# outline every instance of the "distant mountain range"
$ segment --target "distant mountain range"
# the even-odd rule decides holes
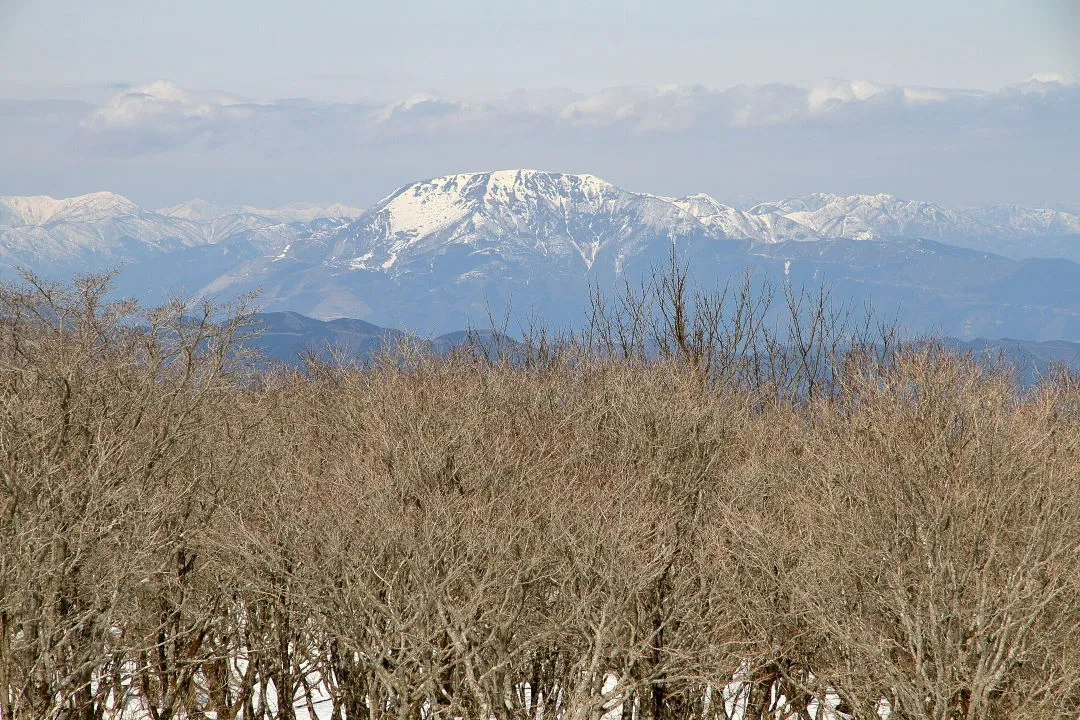
[[[581,322],[591,283],[610,290],[626,279],[635,282],[666,259],[673,244],[699,286],[722,285],[748,268],[758,276],[799,285],[831,284],[837,298],[859,305],[866,302],[916,331],[972,338],[1080,339],[1080,216],[1060,210],[1003,206],[961,210],[884,195],[814,195],[738,209],[703,195],[675,198],[623,190],[594,176],[515,170],[453,175],[409,184],[363,212],[347,206],[291,206],[283,209],[219,208],[199,200],[150,213],[118,195],[99,193],[66,200],[37,197],[0,198],[0,274],[18,264],[54,277],[124,263],[118,290],[153,301],[179,290],[222,298],[259,288],[266,310],[293,311],[320,318],[349,317],[428,333],[455,330],[509,312],[520,321],[535,318],[557,327]]]
[[[259,350],[266,359],[287,364],[299,364],[309,352],[324,358],[336,354],[346,360],[361,362],[369,360],[377,353],[404,338],[406,334],[397,329],[385,328],[360,320],[344,319],[322,321],[292,312],[272,312],[255,315],[252,326],[260,331],[249,340],[249,346]],[[1011,339],[989,340],[981,338],[965,341],[946,337],[945,346],[953,350],[972,353],[975,357],[993,361],[1003,361],[1015,367],[1022,382],[1030,385],[1057,364],[1080,370],[1080,342],[1051,341],[1037,342]],[[445,352],[467,341],[470,337],[464,330],[434,336],[412,338],[437,352]],[[512,350],[516,342],[513,338],[498,335],[490,329],[474,330],[472,340],[481,342],[490,353],[500,347]]]
[[[49,274],[94,269],[155,258],[183,249],[234,241],[242,239],[268,250],[312,231],[312,224],[325,225],[329,219],[345,220],[362,215],[361,210],[343,205],[295,205],[269,210],[249,207],[227,208],[196,200],[156,211],[147,211],[126,198],[110,192],[99,192],[68,199],[56,199],[45,196],[0,197],[0,263],[18,265]]]
[[[363,362],[371,359],[380,351],[393,349],[396,342],[408,339],[441,354],[467,341],[480,343],[492,353],[496,352],[501,341],[507,347],[514,347],[517,341],[488,329],[460,330],[433,336],[411,335],[399,329],[381,327],[362,320],[344,318],[322,321],[293,312],[256,313],[251,327],[259,331],[250,337],[248,346],[259,350],[266,359],[287,364],[298,364],[310,353],[325,358],[335,355],[348,361]]]

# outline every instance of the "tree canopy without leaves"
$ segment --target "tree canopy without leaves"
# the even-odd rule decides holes
[[[658,278],[610,303],[598,296],[591,326],[573,336],[532,335],[513,347],[472,346],[439,356],[406,342],[362,367],[309,356],[306,368],[268,367],[247,353],[248,310],[177,303],[151,310],[107,301],[107,276],[57,287],[31,277],[0,290],[0,719],[239,718],[654,720],[874,717],[939,719],[1076,718],[1080,709],[1080,385],[1065,371],[1022,391],[1007,370],[927,344],[898,343],[894,333],[833,309],[826,294],[785,293],[785,324],[774,324],[770,296],[744,284],[728,292],[693,294],[675,261]]]

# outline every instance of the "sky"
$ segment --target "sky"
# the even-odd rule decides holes
[[[957,204],[1006,201],[1063,204],[1080,202],[1080,174],[1066,160],[1079,154],[1076,78],[1080,78],[1080,0],[851,2],[593,0],[352,2],[261,0],[154,2],[127,0],[0,0],[0,166],[0,194],[73,194],[109,188],[150,206],[199,196],[222,202],[341,201],[368,205],[406,181],[448,172],[520,166],[591,172],[636,189],[668,194],[701,190],[732,199],[777,197],[811,191],[884,191]]]
[[[894,84],[996,89],[1039,72],[1077,73],[1079,5],[1072,0],[909,0],[892,3],[840,0],[818,2],[718,0],[657,2],[653,0],[552,0],[521,2],[481,0],[387,2],[308,0],[187,0],[178,3],[135,0],[0,0],[0,90],[37,97],[76,88],[167,80],[186,87],[225,89],[255,98],[307,97],[345,101],[392,97],[419,91],[474,96],[525,88],[567,87],[584,92],[622,85],[673,83],[725,86],[774,82],[813,82],[828,78],[865,79]]]

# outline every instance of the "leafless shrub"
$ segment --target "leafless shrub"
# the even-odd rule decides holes
[[[408,338],[366,365],[313,354],[303,369],[267,368],[242,353],[245,311],[173,304],[154,311],[105,302],[109,278],[85,278],[66,288],[29,279],[0,293],[0,718],[401,718],[659,719],[861,717],[930,718],[1076,717],[1080,710],[1080,424],[1075,378],[1060,372],[1024,392],[1006,370],[929,345],[899,343],[896,330],[833,308],[827,294],[785,290],[780,305],[749,278],[731,292],[696,294],[674,256],[670,268],[611,302],[597,296],[591,325],[569,337],[538,331],[493,353],[486,337],[444,355]]]

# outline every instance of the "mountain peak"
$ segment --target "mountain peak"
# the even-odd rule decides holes
[[[107,191],[101,191],[59,200],[48,196],[20,196],[0,197],[0,225],[12,227],[27,225],[43,225],[50,222],[63,221],[78,221],[95,222],[112,216],[136,214],[142,212],[136,204],[123,196]]]
[[[407,191],[414,193],[435,190],[476,198],[482,195],[490,194],[503,196],[528,192],[561,192],[566,191],[589,192],[602,192],[619,191],[614,185],[593,175],[587,174],[571,174],[530,169],[510,169],[491,171],[460,173],[432,178],[412,183],[401,188],[387,200]]]
[[[46,222],[64,207],[67,201],[43,195],[36,196],[14,196],[0,197],[0,226],[15,227],[27,225],[38,225]]]
[[[605,249],[612,249],[624,243],[709,234],[708,230],[692,215],[663,197],[627,192],[596,176],[525,169],[514,169],[443,176],[406,185],[382,201],[352,225],[345,240],[336,251],[339,258],[355,255],[349,266],[363,270],[389,270],[414,258],[461,251],[498,256],[538,254],[569,263],[568,267],[589,269]]]
[[[128,198],[112,192],[101,191],[79,196],[64,201],[65,205],[48,221],[65,221],[96,222],[116,216],[141,214],[143,210]]]
[[[385,216],[389,235],[413,238],[428,236],[465,221],[471,217],[529,213],[529,206],[542,205],[564,207],[569,203],[595,202],[603,198],[613,198],[625,193],[609,183],[591,175],[575,175],[527,169],[512,169],[495,171],[454,174],[411,183],[401,188],[376,205],[372,212]]]

